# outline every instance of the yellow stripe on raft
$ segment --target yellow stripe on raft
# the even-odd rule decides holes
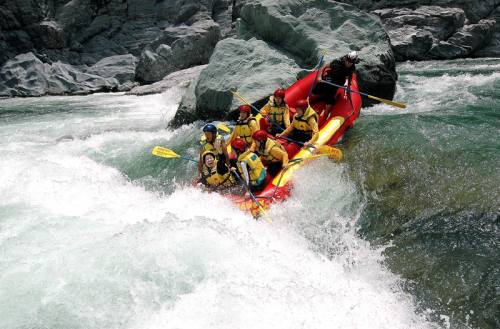
[[[342,125],[345,121],[344,117],[340,116],[336,116],[329,121],[319,132],[319,136],[317,141],[314,145],[316,146],[323,145],[329,141]],[[273,180],[273,185],[280,187],[282,187],[287,184],[292,177],[294,172],[300,168],[304,163],[304,161],[301,161],[297,164],[289,167],[284,173],[280,172]],[[293,159],[300,158],[306,160],[310,158],[316,154],[316,149],[309,147],[307,148],[303,148],[295,155]]]

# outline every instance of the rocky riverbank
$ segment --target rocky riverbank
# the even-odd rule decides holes
[[[358,67],[359,84],[365,92],[386,98],[394,96],[396,81],[395,62],[409,60],[448,59],[463,57],[500,56],[500,0],[487,0],[479,2],[472,0],[429,0],[380,1],[360,0],[321,1],[215,0],[211,1],[179,0],[164,1],[148,0],[64,0],[58,1],[4,0],[0,6],[0,97],[81,94],[103,91],[127,91],[137,86],[155,83],[174,72],[196,66],[208,64],[190,86],[181,104],[175,123],[180,124],[198,119],[225,118],[239,104],[232,98],[229,88],[237,89],[253,102],[263,101],[274,88],[290,85],[309,68],[313,68],[324,50],[328,61],[350,50],[358,50],[363,60]],[[197,74],[191,73],[189,81]]]

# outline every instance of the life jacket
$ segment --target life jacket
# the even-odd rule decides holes
[[[266,162],[270,163],[277,162],[281,162],[282,160],[275,157],[271,153],[274,148],[278,148],[284,152],[287,152],[286,151],[282,145],[274,140],[270,138],[268,138],[264,147],[259,147],[256,151],[263,161]]]
[[[217,134],[215,139],[213,143],[207,141],[204,137],[204,134],[200,140],[200,144],[202,145],[202,151],[201,149],[202,154],[206,152],[212,152],[216,155],[216,159],[221,153],[215,146],[216,143],[221,143],[222,138],[224,138],[221,135]]]
[[[250,145],[252,142],[252,131],[249,124],[252,119],[255,123],[256,121],[255,117],[250,116],[250,117],[244,120],[239,120],[237,121],[234,129],[235,133],[236,136],[243,139]]]
[[[254,153],[248,150],[239,155],[237,165],[240,173],[244,173],[243,172],[240,162],[245,162],[248,168],[249,176],[251,186],[257,186],[261,184],[265,180],[266,176],[266,171],[259,157]]]
[[[268,114],[270,121],[271,125],[273,123],[278,124],[281,128],[285,128],[285,124],[284,119],[285,114],[288,109],[288,107],[283,100],[281,105],[279,106],[275,104],[275,101],[274,96],[271,96],[268,103],[269,109]]]
[[[295,116],[292,123],[294,130],[293,132],[295,137],[298,141],[304,141],[300,139],[306,140],[311,138],[313,134],[312,129],[308,122],[310,118],[314,118],[318,123],[318,113],[309,105],[303,115],[299,117],[298,115]]]
[[[211,187],[216,189],[219,188],[228,188],[234,186],[236,183],[236,181],[230,171],[229,171],[224,174],[220,174],[218,171],[218,161],[216,158],[214,167],[210,168],[203,163],[202,172],[201,171],[202,180]],[[207,151],[202,154],[202,162],[206,154],[210,153],[215,156],[214,152],[210,151]]]

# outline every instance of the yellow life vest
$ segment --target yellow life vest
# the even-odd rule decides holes
[[[237,165],[241,174],[243,171],[240,163],[244,161],[247,165],[249,174],[250,184],[253,186],[257,186],[261,184],[265,180],[266,176],[266,171],[259,157],[254,153],[248,150],[243,153],[239,155]]]
[[[235,136],[245,140],[249,145],[252,143],[252,133],[253,133],[249,125],[252,120],[256,122],[256,120],[254,117],[250,116],[250,117],[244,120],[238,120],[234,129]]]
[[[215,139],[213,143],[208,142],[204,137],[203,135],[199,143],[203,146],[202,147],[201,153],[203,154],[206,152],[213,152],[216,156],[216,157],[222,153],[215,147],[216,142],[217,143],[220,143],[223,137],[221,135],[217,134]]]
[[[286,152],[284,148],[281,144],[270,138],[268,138],[264,147],[258,147],[257,152],[262,159],[266,162],[280,162],[283,160],[277,158],[273,156],[271,152],[272,152],[273,148],[277,148],[283,151],[284,152]]]
[[[219,174],[217,170],[218,166],[218,160],[216,159],[214,165],[211,169],[203,163],[201,175],[203,180],[211,187],[216,188],[228,188],[234,186],[236,182],[235,178],[232,176],[230,171],[224,174]],[[212,151],[205,151],[202,155],[202,161],[204,162],[206,154],[212,154],[216,158],[217,155]]]
[[[306,110],[302,116],[295,116],[292,124],[294,128],[295,129],[304,133],[312,136],[312,127],[309,125],[308,120],[313,116],[317,123],[318,119],[318,115],[314,110],[313,108],[309,106]]]
[[[203,179],[205,180],[210,187],[219,188],[228,188],[234,186],[236,182],[233,176],[229,172],[223,175],[219,174],[216,167],[210,168],[204,165],[203,167],[202,174]]]
[[[288,110],[288,107],[283,100],[282,102],[283,103],[279,106],[275,104],[275,101],[273,96],[271,96],[268,104],[269,108],[268,115],[270,119],[271,122],[274,122],[283,128],[285,127],[284,117],[287,110]]]

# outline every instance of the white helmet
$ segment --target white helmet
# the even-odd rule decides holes
[[[350,62],[354,63],[358,63],[359,61],[359,59],[357,51],[353,51],[349,52],[346,56],[346,57]]]

